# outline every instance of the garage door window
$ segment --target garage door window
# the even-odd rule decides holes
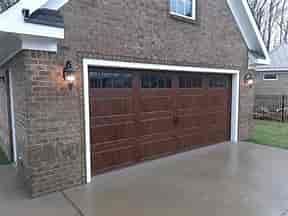
[[[220,78],[213,78],[209,80],[209,88],[227,88],[228,84],[227,79],[220,77],[222,78],[218,77]]]
[[[143,75],[141,78],[142,88],[171,88],[172,86],[172,81],[170,77],[164,75],[150,74],[148,75]]]
[[[91,73],[90,74],[90,87],[93,88],[132,88],[132,75],[128,73],[119,73],[115,72],[111,73],[105,72],[93,72]]]
[[[180,76],[179,79],[179,88],[202,88],[202,78],[200,77],[194,77],[184,76]]]

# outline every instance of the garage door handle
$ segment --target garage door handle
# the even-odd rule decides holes
[[[176,114],[175,116],[174,114],[173,119],[174,124],[178,124],[179,120],[179,118]]]

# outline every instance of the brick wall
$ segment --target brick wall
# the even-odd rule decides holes
[[[76,62],[81,73],[83,58],[101,59],[162,64],[185,65],[208,67],[233,68],[241,70],[241,80],[247,71],[247,49],[229,8],[225,0],[205,0],[197,1],[199,19],[195,25],[190,22],[185,22],[174,18],[169,15],[169,0],[142,0],[138,1],[130,0],[122,1],[110,0],[102,1],[98,0],[92,1],[83,1],[71,0],[62,10],[65,22],[65,40],[61,42],[60,51],[66,59],[72,59],[75,64]],[[240,109],[240,138],[243,140],[247,139],[252,128],[251,113],[254,100],[254,89],[247,89],[241,84]]]
[[[26,70],[31,72],[32,88],[29,103],[30,108],[28,114],[30,130],[28,136],[29,143],[26,146],[28,166],[31,170],[32,177],[31,181],[33,197],[45,193],[59,190],[77,185],[82,183],[82,171],[81,166],[83,163],[81,151],[82,125],[81,119],[79,89],[76,85],[71,91],[63,80],[62,67],[58,65],[56,56],[54,53],[25,51],[27,60],[25,64]]]
[[[110,0],[71,0],[62,10],[65,21],[65,40],[61,41],[58,55],[46,52],[22,51],[7,65],[13,68],[13,82],[15,86],[15,101],[17,128],[17,144],[21,146],[19,155],[23,162],[23,172],[31,191],[32,197],[81,184],[85,181],[85,165],[84,154],[85,150],[83,125],[84,121],[82,86],[82,58],[89,58],[136,62],[226,68],[240,69],[242,78],[247,70],[247,49],[225,0],[209,0],[199,1],[199,20],[196,24],[180,21],[170,16],[168,12],[168,0],[128,0],[124,1]],[[242,139],[246,139],[249,135],[249,129],[252,125],[250,111],[253,101],[253,90],[241,86],[240,133]],[[66,60],[71,60],[77,69],[77,81],[73,89],[69,90],[62,77],[62,66]]]
[[[63,67],[57,63],[57,57],[55,53],[32,51],[22,51],[2,68],[10,68],[12,75],[14,94],[15,118],[16,124],[17,146],[19,164],[18,166],[20,175],[24,180],[33,197],[81,184],[83,173],[82,165],[84,164],[82,151],[82,121],[80,120],[81,110],[80,105],[79,86],[75,85],[73,90],[69,90],[67,84],[63,81],[62,72]]]
[[[2,69],[4,71],[10,69],[12,77],[11,78],[13,90],[14,109],[15,121],[16,140],[17,146],[17,155],[19,175],[22,177],[24,182],[28,184],[28,170],[26,165],[25,154],[25,147],[28,142],[28,128],[29,130],[28,123],[28,102],[31,89],[30,73],[25,68],[24,62],[26,61],[25,57],[24,52],[20,52],[12,59],[3,66]]]

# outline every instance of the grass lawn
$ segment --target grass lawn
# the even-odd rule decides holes
[[[1,148],[0,146],[0,165],[5,165],[10,164],[10,163],[7,158],[5,154]]]
[[[255,125],[256,123],[256,126],[252,137],[249,141],[259,144],[267,145],[275,147],[283,148],[288,149],[288,123],[284,123],[269,121],[260,120],[256,120]]]

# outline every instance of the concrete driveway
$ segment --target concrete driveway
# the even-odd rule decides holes
[[[41,208],[41,214],[31,211],[30,215],[39,215],[44,216],[46,212],[53,215],[92,216],[100,215],[107,216],[121,215],[132,216],[140,216],[145,215],[154,216],[204,216],[209,215],[218,216],[288,216],[288,151],[279,149],[245,143],[239,145],[221,144],[155,161],[149,162],[122,170],[95,177],[92,184],[83,186],[34,200],[26,201],[26,209]],[[9,206],[17,209],[24,205],[19,202]],[[2,211],[3,202],[0,198],[0,208]],[[16,215],[15,211],[10,214],[4,216]]]
[[[79,216],[78,212],[74,209],[72,205],[66,200],[62,193],[55,193],[47,196],[32,200],[25,191],[21,182],[19,182],[16,174],[16,170],[11,166],[0,166],[0,215],[3,216],[50,216],[54,215],[58,216]]]

